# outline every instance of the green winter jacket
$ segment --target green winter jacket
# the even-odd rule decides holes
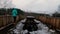
[[[17,14],[18,14],[16,9],[15,8],[12,12],[12,16],[15,16],[16,18]]]

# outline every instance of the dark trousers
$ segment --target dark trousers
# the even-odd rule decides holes
[[[14,23],[16,21],[16,17],[14,15],[13,19],[14,17]]]

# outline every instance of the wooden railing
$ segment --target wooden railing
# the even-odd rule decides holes
[[[4,15],[0,16],[0,27],[1,27],[13,22],[13,20],[12,16],[9,15],[5,16],[7,15]]]
[[[14,22],[14,20],[12,16],[10,15],[0,15],[0,30],[4,28],[6,26],[10,24],[13,24]],[[16,19],[16,25],[20,20],[26,18],[22,15],[18,15]]]
[[[60,18],[54,17],[48,17],[44,16],[40,16],[36,18],[41,21],[43,23],[51,25],[52,28],[55,29],[59,29],[60,31]]]

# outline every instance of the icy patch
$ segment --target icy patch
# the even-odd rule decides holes
[[[23,24],[20,22],[19,22],[16,27],[13,31],[15,32],[13,33],[20,34],[24,25],[25,24]]]
[[[25,19],[23,20],[19,21],[21,22],[25,22],[27,20]]]
[[[22,29],[21,34],[25,34],[29,31],[26,30],[23,30]]]
[[[55,32],[55,30],[50,29],[50,32]]]
[[[38,29],[37,34],[50,34],[50,32],[47,32],[43,30],[39,30]]]
[[[33,20],[37,23],[39,23],[41,22],[35,19]]]

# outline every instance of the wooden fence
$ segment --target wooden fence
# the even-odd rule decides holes
[[[4,15],[0,16],[0,30],[6,27],[7,25],[15,23],[14,22],[14,20],[12,16],[10,15]],[[16,24],[22,19],[24,19],[24,16],[20,15],[18,15],[16,19]]]
[[[48,17],[44,16],[40,16],[36,18],[38,19],[44,23],[47,24],[51,25],[53,29],[59,29],[60,31],[60,18],[54,17]]]

